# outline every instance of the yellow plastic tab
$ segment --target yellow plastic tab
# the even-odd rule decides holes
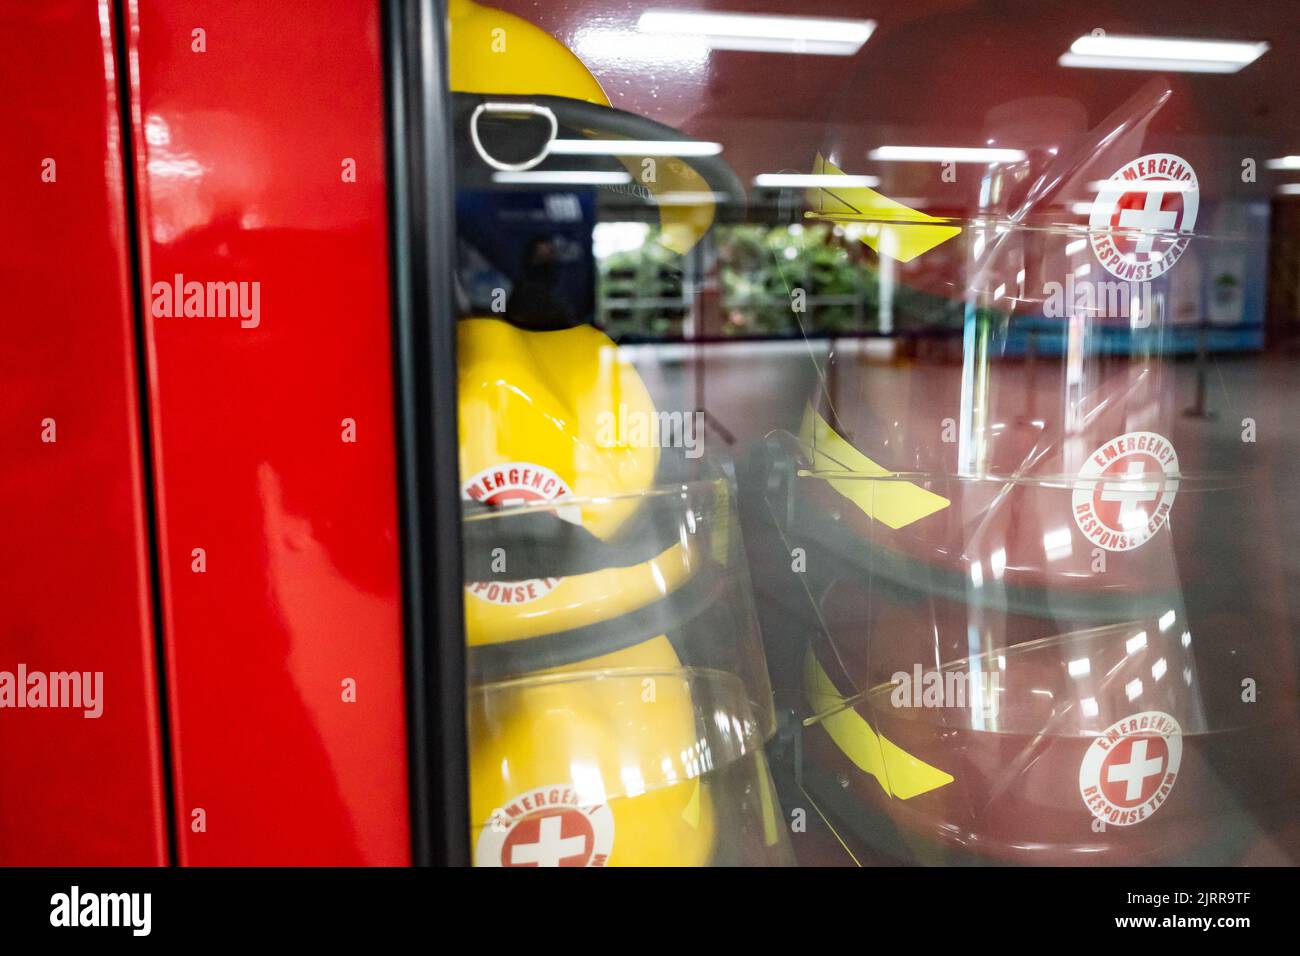
[[[693,793],[682,812],[682,818],[692,829],[698,829],[700,825],[701,797],[701,783],[697,778]]]
[[[851,707],[845,707],[819,721],[834,743],[858,768],[874,777],[888,796],[904,800],[941,787],[953,782],[953,776],[916,758],[873,730],[866,720]],[[816,714],[843,706],[843,698],[810,649],[805,658],[804,687],[810,706]]]
[[[815,187],[806,192],[815,217],[822,216],[839,221],[861,221],[869,224],[861,240],[879,254],[904,262],[908,262],[960,233],[961,227],[947,225],[942,219],[926,214],[895,201],[872,189],[860,186],[846,187]],[[820,176],[842,176],[846,174],[818,153],[813,172]]]
[[[677,158],[657,159],[657,171],[652,181],[647,183],[638,158],[635,169],[625,161],[636,182],[648,189],[657,203],[661,229],[660,243],[671,251],[685,255],[711,227],[715,214],[715,203],[710,185],[688,162]],[[743,203],[744,196],[729,197],[732,203]],[[697,201],[667,202],[672,198],[685,199],[697,198]]]
[[[890,477],[892,473],[863,454],[838,434],[810,403],[806,409],[799,438],[808,451],[815,476],[826,480],[832,489],[847,499],[869,516],[897,530],[949,506],[950,500],[905,479]],[[827,477],[827,473],[844,472],[845,478]]]
[[[760,799],[763,821],[765,846],[775,846],[781,837],[776,797],[773,791],[773,785],[761,752],[756,755],[761,770],[760,791]]]

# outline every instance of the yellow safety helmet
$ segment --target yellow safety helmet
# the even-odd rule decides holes
[[[626,671],[627,651],[606,655],[471,694],[470,715],[472,835],[476,865],[497,866],[540,865],[702,865],[710,861],[714,839],[711,797],[699,774],[691,778],[679,773],[683,755],[697,749],[699,740],[689,686],[674,676],[681,673],[678,655],[665,636],[635,647],[641,669]],[[568,839],[568,850],[558,855],[545,844]],[[549,834],[540,822],[550,816]]]
[[[657,444],[626,425],[657,420],[654,403],[638,373],[604,333],[580,320],[546,271],[544,282],[517,275],[503,308],[464,307],[458,334],[460,470],[467,515],[464,604],[471,676],[470,729],[472,836],[478,865],[696,865],[710,861],[715,843],[714,805],[695,754],[702,737],[689,679],[673,635],[718,596],[709,590],[732,510],[691,511],[680,490],[685,476],[665,471]],[[602,140],[685,140],[678,131],[610,107],[609,100],[579,59],[548,34],[517,16],[464,0],[451,0],[448,11],[458,187],[467,204],[521,188],[512,173],[546,170],[556,136]],[[663,245],[684,253],[710,228],[718,193],[741,195],[733,173],[714,156],[693,164],[670,157],[607,154],[561,160],[623,178],[629,186],[616,198],[657,205]],[[503,255],[518,239],[488,232],[478,242],[480,259]],[[479,206],[463,215],[462,240],[473,231]],[[523,254],[545,264],[551,250],[541,243]],[[670,478],[677,492],[660,491]]]
[[[459,146],[476,145],[480,156],[499,172],[547,167],[539,164],[560,130],[585,139],[686,142],[690,139],[671,127],[614,108],[597,81],[574,54],[538,27],[515,15],[466,0],[451,0],[448,11],[450,82],[457,119],[465,134],[458,137]],[[668,249],[684,255],[712,226],[718,201],[743,199],[744,190],[727,165],[714,156],[677,157],[639,154],[635,150],[599,158],[564,156],[565,167],[578,160],[625,170],[628,194],[643,197],[656,206],[661,228],[659,241]],[[504,160],[498,167],[479,135],[491,125],[511,116],[550,119],[550,137],[539,144],[534,137],[523,153]],[[529,144],[521,123],[496,124]],[[473,173],[473,166],[459,170]]]
[[[448,7],[448,31],[450,87],[453,91],[508,95],[548,94],[582,100],[609,107],[609,100],[597,81],[577,57],[558,41],[531,23],[515,15],[468,0],[450,0]]]
[[[460,467],[463,497],[486,510],[503,505],[532,504],[539,513],[534,520],[469,526],[500,539],[504,529],[555,526],[546,554],[522,577],[519,547],[500,546],[500,559],[477,573],[468,568],[465,607],[469,646],[510,645],[615,619],[673,594],[692,574],[691,544],[672,525],[664,532],[628,527],[629,520],[646,511],[641,497],[663,478],[658,446],[626,427],[627,422],[657,422],[656,408],[640,376],[605,333],[583,323],[551,285],[524,277],[514,283],[508,300],[494,301],[495,313],[470,303],[458,331]],[[678,131],[611,108],[597,81],[571,52],[539,28],[516,16],[466,0],[449,4],[450,75],[458,121],[457,182],[463,196],[519,188],[494,177],[505,167],[546,167],[491,151],[521,147],[531,154],[539,128],[517,121],[547,115],[553,122],[543,153],[561,124],[579,137],[683,141]],[[715,192],[690,165],[670,159],[667,184],[661,175],[645,183],[651,197],[694,176],[708,197]],[[681,245],[693,244],[713,220],[710,199],[706,215],[663,221]],[[715,157],[704,158],[716,187],[739,193],[734,175]],[[511,242],[489,231],[478,244],[499,257]],[[639,166],[636,156],[603,157],[605,165]],[[618,666],[666,663],[631,653]],[[635,548],[620,547],[614,559],[600,545],[632,539]],[[661,216],[674,217],[690,206],[661,206]],[[475,209],[462,225],[462,237],[471,232]],[[509,114],[514,119],[496,127],[494,140],[488,127]],[[535,655],[524,670],[536,670]]]

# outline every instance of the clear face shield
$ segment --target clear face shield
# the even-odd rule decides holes
[[[808,569],[786,601],[813,632],[802,661],[805,779],[833,808],[847,838],[924,863],[967,857],[1061,863],[1157,860],[1227,861],[1268,836],[1269,822],[1296,793],[1296,782],[1276,765],[1277,749],[1299,753],[1290,602],[1271,588],[1284,560],[1286,533],[1268,513],[1278,491],[1280,443],[1259,437],[1257,420],[1238,414],[1206,415],[1205,392],[1214,374],[1215,305],[1226,310],[1244,282],[1220,269],[1262,270],[1264,235],[1250,220],[1268,209],[1222,181],[1197,177],[1223,162],[1203,141],[1194,157],[1176,153],[1152,127],[1176,88],[1153,79],[1093,129],[1036,140],[1025,133],[1052,128],[1058,105],[1028,102],[987,130],[991,159],[959,167],[969,200],[904,209],[836,164],[848,146],[818,156],[819,184],[805,194],[805,221],[828,224],[873,248],[878,300],[903,304],[884,343],[832,341],[799,426],[768,439],[767,507],[787,546],[806,549]],[[1256,691],[1261,674],[1276,691],[1267,702]]]
[[[728,167],[667,127],[618,110],[566,97],[457,95],[458,241],[460,423],[464,556],[463,599],[468,643],[471,821],[476,866],[688,866],[786,862],[791,851],[763,750],[776,722],[731,479],[705,452],[697,412],[664,404],[623,350],[595,325],[595,241],[614,225],[657,225],[664,257],[679,260],[711,225],[716,197],[740,192]]]
[[[836,20],[825,56],[784,34],[761,48],[709,28],[794,29],[794,17],[716,13],[657,34],[656,17],[617,3],[594,32],[586,8],[552,13],[592,74],[617,83],[614,109],[599,88],[546,97],[516,84],[500,96],[458,90],[456,95],[462,465],[475,831],[488,863],[510,860],[492,820],[528,818],[527,836],[585,840],[566,860],[687,863],[789,859],[789,825],[772,829],[773,780],[785,807],[829,824],[831,850],[865,863],[1271,863],[1300,861],[1300,836],[1287,817],[1300,791],[1295,604],[1289,586],[1295,449],[1283,396],[1295,389],[1286,356],[1265,343],[1264,296],[1278,244],[1270,238],[1271,188],[1244,163],[1282,154],[1240,92],[1270,85],[1128,65],[1083,70],[1061,12],[1019,0],[932,11],[906,8],[872,22]],[[609,854],[603,806],[617,833]]]

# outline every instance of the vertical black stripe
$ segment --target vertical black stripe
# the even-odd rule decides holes
[[[134,332],[142,480],[148,551],[149,587],[154,644],[159,727],[166,824],[168,862],[174,866],[178,863],[178,829],[173,777],[172,742],[169,717],[158,521],[156,506],[156,479],[154,468],[148,354],[146,337],[144,283],[141,249],[146,238],[140,228],[137,199],[137,173],[131,103],[132,95],[124,0],[114,0],[113,9],[114,52],[123,170],[124,198]]]
[[[412,849],[415,865],[468,865],[469,833],[465,658],[462,611],[455,328],[452,281],[454,193],[446,74],[445,3],[434,0],[388,0],[383,5],[396,424],[405,637]]]

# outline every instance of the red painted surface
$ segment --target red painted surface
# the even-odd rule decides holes
[[[131,16],[128,43],[138,61],[133,83],[157,473],[162,576],[181,864],[401,864],[410,862],[387,262],[381,47],[378,3],[286,2],[141,0]],[[257,282],[257,319],[155,315],[155,283],[172,284],[179,273],[187,281],[244,283],[250,312]],[[344,442],[343,419],[355,420],[356,442]],[[356,160],[356,182],[342,181],[346,159]],[[203,549],[206,571],[195,572],[194,549]],[[356,702],[343,700],[348,679],[356,682]]]
[[[120,132],[108,15],[89,2],[63,1],[5,5],[0,11],[0,77],[7,94],[0,103],[7,144],[0,151],[0,205],[5,217],[0,269],[7,307],[0,329],[0,595],[0,670],[102,672],[102,716],[88,719],[83,709],[0,709],[0,865],[152,865],[166,863],[166,833],[143,493]],[[56,442],[42,442],[43,421],[53,418]],[[53,158],[54,182],[42,182],[42,162]]]

